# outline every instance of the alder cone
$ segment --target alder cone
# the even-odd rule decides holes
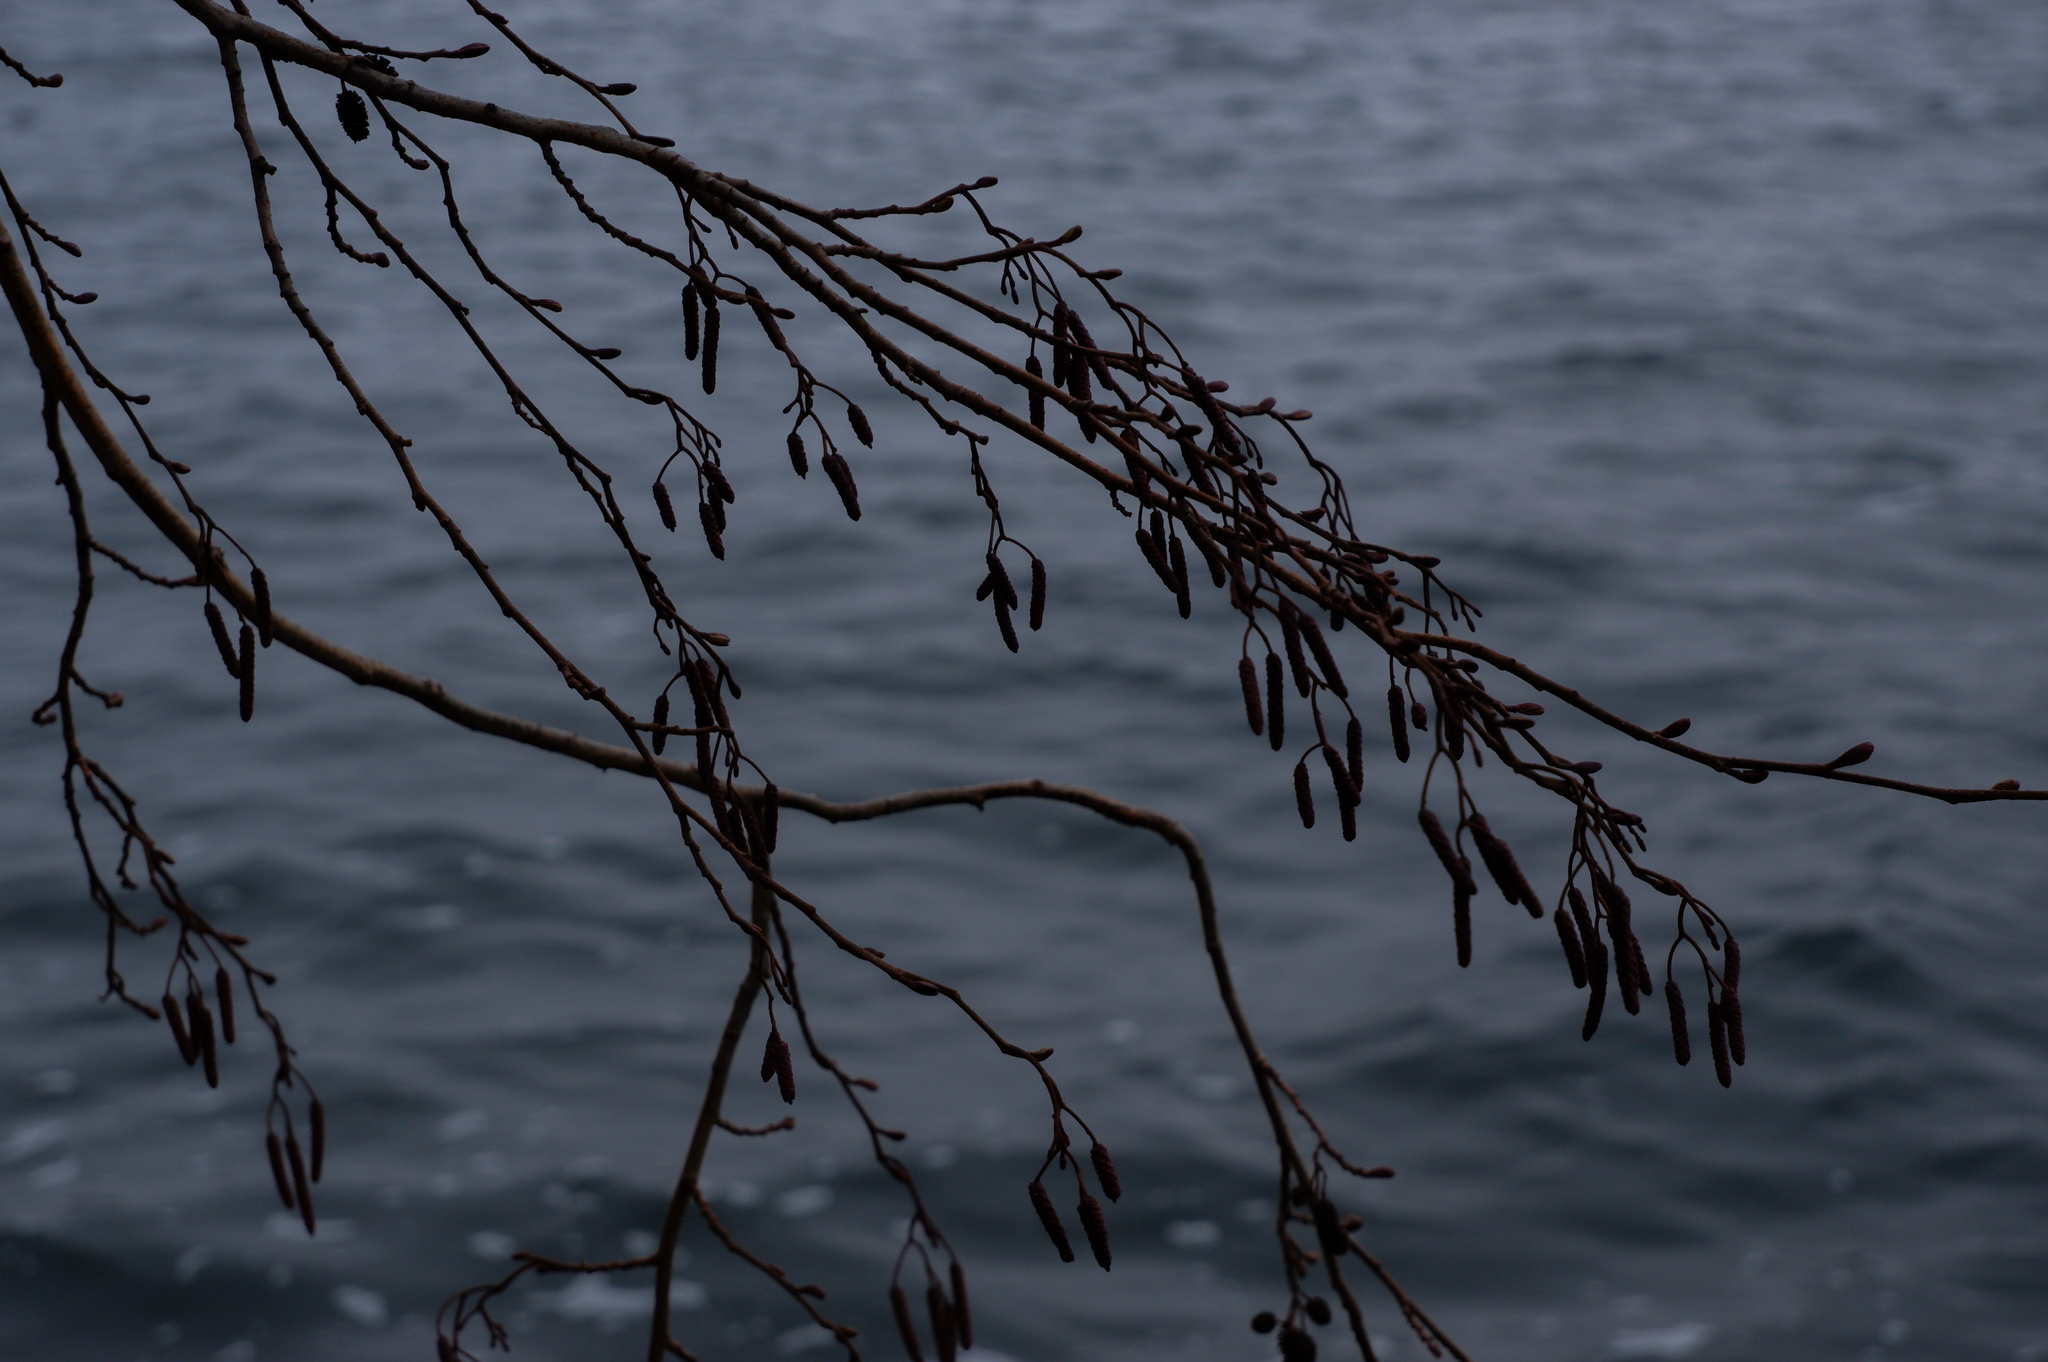
[[[368,140],[370,133],[368,108],[362,96],[354,90],[344,90],[336,96],[336,113],[339,124],[352,142],[359,143]]]

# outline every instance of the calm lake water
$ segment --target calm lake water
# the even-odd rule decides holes
[[[2018,0],[1706,0],[1686,6],[1528,0],[761,0],[748,4],[506,3],[534,40],[599,79],[638,81],[634,115],[694,159],[822,204],[905,202],[992,173],[991,209],[1028,235],[1087,225],[1079,250],[1239,392],[1304,407],[1369,536],[1442,556],[1496,645],[1652,723],[1687,714],[1707,747],[1814,761],[1872,739],[1875,771],[1955,784],[2048,783],[2048,9]],[[779,360],[741,336],[703,413],[725,434],[738,496],[724,564],[634,504],[687,615],[732,635],[749,750],[785,784],[843,797],[1004,776],[1081,782],[1183,819],[1209,846],[1249,1007],[1275,1055],[1355,1157],[1401,1175],[1346,1196],[1389,1263],[1478,1359],[2048,1359],[2048,880],[2039,806],[1964,809],[1787,779],[1742,787],[1563,719],[1554,727],[1651,826],[1653,861],[1717,904],[1746,940],[1751,1060],[1731,1092],[1671,1063],[1662,1019],[1615,1017],[1586,1045],[1550,928],[1491,904],[1470,971],[1456,969],[1442,881],[1410,818],[1417,772],[1372,752],[1359,842],[1298,827],[1282,761],[1242,731],[1232,618],[1210,598],[1183,624],[1101,499],[1041,456],[1000,443],[988,460],[1012,524],[1052,570],[1048,624],[1013,658],[974,599],[984,527],[961,454],[890,399],[859,356],[808,313],[790,331],[878,419],[857,526],[781,456]],[[310,1243],[277,1208],[259,1150],[264,1064],[237,1052],[217,1094],[178,1064],[163,1031],[98,1000],[100,937],[62,821],[55,741],[25,719],[47,690],[68,604],[69,547],[20,349],[0,343],[0,1019],[0,1353],[56,1361],[430,1358],[434,1307],[521,1247],[597,1258],[636,1251],[656,1224],[742,951],[692,874],[654,790],[467,733],[273,650],[246,728],[192,602],[106,575],[85,667],[129,702],[88,729],[209,908],[284,977],[275,1002],[335,1115],[323,1231]],[[1184,878],[1158,845],[1061,810],[1013,806],[836,829],[786,818],[782,872],[893,959],[963,985],[1010,1035],[1039,1045],[1124,1168],[1114,1274],[1053,1259],[1023,1197],[1045,1136],[1033,1086],[943,1010],[805,947],[821,1034],[877,1097],[972,1272],[987,1359],[1266,1359],[1245,1319],[1278,1301],[1258,1114],[1210,990]],[[282,309],[263,269],[212,44],[168,3],[0,4],[0,44],[65,87],[0,86],[0,163],[34,211],[88,252],[62,278],[102,296],[78,324],[214,510],[261,555],[287,613],[488,705],[604,735],[437,539]],[[281,216],[310,293],[495,568],[606,685],[645,695],[663,674],[632,585],[549,450],[513,419],[442,316],[396,278],[334,256],[308,176],[278,149]],[[881,1294],[902,1206],[818,1076],[802,1071],[795,1133],[717,1145],[709,1171],[723,1215],[896,1357]],[[529,148],[451,130],[467,211],[497,263],[643,382],[684,381],[671,284],[588,229]],[[790,1308],[692,1227],[677,1328],[706,1359],[828,1356]],[[637,1356],[642,1280],[518,1292],[505,1312],[522,1362]],[[432,185],[325,120],[331,89],[294,85],[334,156],[494,326],[504,321],[445,238]],[[508,325],[507,352],[586,447],[639,489],[667,451],[658,432]],[[491,35],[461,5],[324,0],[323,22],[395,46],[454,46]],[[589,116],[504,52],[427,75],[517,106]],[[1481,792],[1532,868],[1559,873],[1559,813],[1482,772]],[[632,223],[668,230],[650,183],[581,161],[587,187]],[[96,492],[103,537],[163,569],[140,519]],[[959,213],[903,229],[918,249],[974,249]],[[1369,1296],[1390,1359],[1424,1356]],[[736,1120],[783,1110],[748,1078]]]

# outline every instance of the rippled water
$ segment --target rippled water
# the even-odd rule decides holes
[[[1484,636],[1636,716],[1691,715],[1705,745],[1815,759],[1871,738],[1879,771],[1959,784],[2048,780],[2041,587],[2048,574],[2048,10],[2016,1],[1282,3],[776,0],[743,5],[507,4],[545,46],[602,78],[640,81],[635,114],[693,158],[822,203],[903,201],[990,172],[1005,220],[1039,237],[1085,222],[1084,252],[1238,390],[1316,409],[1318,449],[1349,477],[1364,533],[1433,554],[1488,612]],[[1113,513],[1036,455],[999,447],[990,464],[1014,528],[1052,567],[1048,627],[1011,658],[974,602],[982,528],[960,455],[892,406],[854,355],[810,320],[794,333],[880,417],[857,527],[780,459],[773,368],[742,344],[706,413],[728,437],[740,497],[722,566],[686,536],[658,549],[691,618],[734,635],[750,748],[784,783],[842,796],[1022,774],[1083,782],[1181,817],[1211,848],[1247,999],[1274,1052],[1357,1158],[1401,1171],[1353,1198],[1373,1243],[1478,1358],[2048,1358],[2048,1050],[2040,815],[1797,785],[1736,786],[1560,722],[1618,800],[1650,817],[1656,861],[1717,903],[1748,942],[1751,1060],[1732,1093],[1670,1063],[1660,1021],[1616,1017],[1586,1046],[1545,925],[1486,915],[1473,970],[1455,969],[1440,879],[1408,818],[1415,774],[1375,755],[1358,844],[1295,824],[1282,763],[1241,732],[1225,611],[1178,621]],[[656,1224],[740,950],[695,882],[652,790],[477,737],[279,655],[245,729],[192,604],[107,580],[86,665],[130,702],[90,730],[210,907],[282,971],[279,1006],[336,1115],[325,1228],[310,1244],[276,1208],[257,1149],[262,1065],[240,1055],[215,1095],[175,1063],[160,1031],[97,1001],[98,937],[62,827],[51,736],[18,722],[1,729],[0,1347],[14,1358],[425,1358],[433,1307],[519,1246],[594,1257],[632,1251]],[[1276,1302],[1259,1123],[1210,993],[1182,878],[1160,847],[1061,811],[1009,806],[834,830],[787,820],[783,870],[863,939],[968,989],[1010,1034],[1058,1047],[1057,1072],[1125,1166],[1115,1274],[1059,1265],[1036,1236],[1022,1192],[1044,1135],[1030,1085],[936,1007],[809,953],[824,1037],[879,1093],[978,1284],[978,1327],[991,1357],[1262,1359],[1245,1317]],[[296,334],[262,272],[210,44],[168,4],[0,5],[1,44],[66,87],[0,92],[0,163],[35,209],[89,252],[64,278],[103,297],[80,321],[110,373],[155,395],[154,427],[309,625],[496,707],[602,733],[446,552]],[[659,684],[631,587],[543,449],[400,281],[324,256],[318,202],[294,167],[277,180],[308,286],[498,570],[609,686]],[[718,1146],[711,1171],[723,1215],[895,1353],[878,1303],[901,1204],[808,1074],[793,1135]],[[586,229],[528,150],[452,132],[470,213],[499,262],[651,382],[679,366],[670,286]],[[23,718],[47,687],[67,600],[68,549],[19,351],[0,357],[4,712]],[[787,1307],[693,1231],[679,1328],[706,1358],[824,1356]],[[510,1309],[516,1359],[634,1356],[644,1286],[544,1282]],[[635,487],[666,451],[634,412],[561,375],[540,380],[554,411]],[[326,0],[325,22],[403,46],[485,37],[452,6]],[[434,195],[372,147],[336,153],[475,298],[432,226]],[[532,107],[576,107],[497,56],[435,77]],[[1525,860],[1555,872],[1556,811],[1486,784]],[[587,168],[592,191],[658,229],[640,178]],[[137,520],[99,496],[105,537],[163,566]],[[1389,1358],[1423,1355],[1373,1301]],[[745,1082],[739,1120],[781,1108]]]

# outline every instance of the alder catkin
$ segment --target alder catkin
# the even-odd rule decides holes
[[[236,1037],[233,997],[230,976],[225,966],[217,967],[215,979],[215,989],[218,1002],[221,1035],[225,1043],[234,1044]]]
[[[1293,783],[1298,813],[1305,828],[1314,828],[1315,814],[1309,775],[1305,756],[1293,770]]]
[[[1469,863],[1457,853],[1449,836],[1434,811],[1425,807],[1418,811],[1418,821],[1426,837],[1454,884],[1468,894],[1475,892],[1476,886],[1470,878]]]
[[[1347,724],[1346,737],[1346,765],[1353,789],[1362,799],[1363,779],[1363,731],[1361,721],[1354,715]]]
[[[1466,820],[1482,859],[1503,895],[1510,904],[1522,904],[1534,918],[1543,916],[1540,901],[1522,873],[1511,848],[1492,831],[1483,814],[1474,811]]]
[[[211,1014],[196,984],[187,999],[187,1010],[195,1044],[198,1049],[207,1085],[211,1088],[218,1088],[219,1078],[215,1031]]]
[[[1121,1186],[1117,1171],[1106,1147],[1098,1141],[1091,1144],[1090,1160],[1104,1193],[1113,1203],[1120,1199]]]
[[[1398,760],[1404,764],[1409,761],[1411,753],[1401,688],[1397,685],[1390,685],[1388,692],[1388,701],[1391,732],[1394,750]]]
[[[872,429],[864,412],[858,405],[849,403],[847,407],[847,419],[856,436],[864,447],[872,448],[874,442]]]
[[[665,692],[657,696],[654,703],[652,721],[657,730],[652,737],[652,751],[658,756],[664,751],[668,735],[658,730],[668,723],[670,711],[670,698]]]
[[[1254,735],[1264,735],[1264,720],[1260,698],[1257,668],[1248,656],[1241,656],[1238,668],[1248,725]]]
[[[964,1272],[957,1258],[950,1262],[949,1269],[952,1291],[952,1309],[960,1347],[972,1351],[974,1344],[970,1306]]]
[[[309,1116],[311,1151],[310,1180],[317,1184],[323,1176],[326,1141],[326,1123],[324,1105],[317,1097],[310,1102]]]
[[[1036,428],[1043,431],[1045,427],[1045,398],[1042,391],[1034,386],[1028,391],[1029,415],[1030,423]],[[1026,372],[1034,378],[1043,378],[1043,368],[1037,356],[1034,354],[1027,357],[1025,364]]]
[[[182,1060],[189,1066],[197,1061],[198,1053],[175,997],[167,991],[162,1000],[162,1008]]]
[[[204,604],[204,614],[224,667],[230,676],[239,680],[240,674],[237,654],[217,603],[210,599]]]
[[[1320,628],[1312,616],[1302,613],[1298,621],[1305,641],[1316,660],[1325,684],[1341,699],[1348,698],[1348,690]]]
[[[1042,627],[1046,599],[1047,575],[1043,562],[1033,557],[1031,569],[1031,591],[1028,620],[1029,628],[1035,632]]]
[[[1410,706],[1410,718],[1414,728],[1418,731],[1427,731],[1429,726],[1428,709],[1419,701],[1414,701]]]
[[[1006,608],[1014,611],[1021,604],[1018,595],[998,554],[991,550],[986,556],[986,562],[998,596]]]
[[[926,1296],[928,1312],[933,1330],[935,1347],[939,1362],[954,1362],[957,1346],[955,1326],[949,1301],[935,1278],[928,1281]]]
[[[1299,695],[1305,698],[1311,694],[1311,680],[1302,649],[1301,632],[1293,609],[1284,603],[1278,612],[1283,638],[1283,642],[1290,671]]]
[[[1722,982],[1724,990],[1731,993],[1738,990],[1741,967],[1741,959],[1739,943],[1731,934],[1726,940],[1723,947],[1724,963],[1722,974]]]
[[[714,558],[723,561],[725,554],[721,532],[720,517],[711,502],[699,502],[698,509],[700,522],[707,544]]]
[[[1607,987],[1608,959],[1606,948],[1597,936],[1588,935],[1585,940],[1590,995],[1585,1019],[1582,1029],[1582,1040],[1589,1041],[1597,1030],[1601,1019]]]
[[[760,815],[764,853],[773,855],[777,847],[779,828],[779,790],[773,782],[767,782],[764,786],[761,800]]]
[[[252,720],[255,694],[254,658],[255,644],[255,629],[245,621],[240,628],[238,653],[240,665],[238,707],[240,720],[246,723]]]
[[[1112,1257],[1104,1213],[1098,1201],[1090,1194],[1083,1191],[1077,1207],[1077,1212],[1093,1254],[1100,1267],[1106,1271],[1111,1269]]]
[[[1570,915],[1562,905],[1554,911],[1553,918],[1575,987],[1583,989],[1586,985],[1586,975],[1585,962],[1578,935]]]
[[[1708,1021],[1710,1045],[1717,1079],[1723,1088],[1732,1087],[1732,1075],[1724,1015],[1719,1001],[1710,999],[1708,1005]]]
[[[1177,535],[1169,535],[1167,543],[1169,565],[1171,572],[1179,615],[1185,620],[1191,616],[1191,600],[1187,566],[1182,542]]]
[[[1580,941],[1584,943],[1591,943],[1597,939],[1594,925],[1586,901],[1575,884],[1567,885],[1566,892]]]
[[[1739,1066],[1746,1064],[1746,1044],[1744,1039],[1741,1007],[1739,995],[1731,989],[1724,987],[1721,1000],[1723,1023],[1727,1033],[1729,1053],[1734,1063]]]
[[[1269,652],[1266,657],[1266,677],[1267,719],[1269,740],[1272,751],[1280,751],[1284,744],[1284,682],[1282,665],[1278,655]]]
[[[1462,969],[1470,966],[1472,952],[1472,936],[1470,906],[1472,896],[1468,872],[1466,878],[1454,884],[1454,937],[1458,964]]]
[[[254,619],[262,647],[267,648],[272,645],[274,619],[267,577],[260,567],[251,569],[251,584],[254,597]]]
[[[336,98],[336,113],[339,124],[352,142],[360,143],[366,141],[370,136],[369,113],[365,100],[358,92],[350,89],[339,93]]]
[[[1035,1180],[1027,1187],[1030,1199],[1045,1231],[1064,1262],[1074,1262],[1074,1254],[1067,1235],[1046,1189],[1040,1181]]]
[[[717,355],[720,326],[720,312],[714,297],[707,292],[704,297],[704,331],[702,349],[702,389],[707,396],[715,392]]]
[[[666,529],[672,532],[677,528],[677,521],[671,496],[663,481],[657,480],[653,485],[652,491],[661,522]]]
[[[698,297],[695,282],[690,282],[682,288],[681,298],[684,314],[685,338],[685,359],[692,362],[698,358],[700,346]]]
[[[835,450],[827,453],[821,458],[821,466],[841,498],[844,509],[851,520],[858,521],[861,517],[858,492],[851,469],[844,457]]]
[[[266,1149],[277,1192],[284,1207],[288,1210],[296,1210],[296,1203],[285,1164],[283,1149],[278,1137],[273,1131],[266,1134]]]
[[[288,1128],[285,1143],[286,1158],[291,1174],[292,1187],[298,1203],[297,1207],[309,1235],[316,1233],[316,1217],[310,1194],[310,1188],[303,1156],[295,1135]]]
[[[912,1362],[923,1362],[922,1348],[905,1292],[899,1284],[892,1284],[889,1293],[892,1311],[907,1354]]]
[[[1007,648],[1014,654],[1020,650],[1019,640],[1011,618],[1009,608],[1000,598],[995,603],[995,612],[1000,634]]]
[[[1680,1067],[1688,1065],[1691,1058],[1689,1036],[1682,993],[1675,981],[1667,980],[1664,990],[1669,1011],[1675,1060]]]
[[[1068,331],[1067,319],[1068,311],[1063,302],[1055,305],[1051,321],[1053,355],[1051,377],[1051,382],[1054,387],[1063,389],[1067,388],[1067,371],[1072,360],[1066,342]]]

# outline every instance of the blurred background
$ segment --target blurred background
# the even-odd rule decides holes
[[[1666,8],[1604,0],[762,0],[742,5],[506,0],[526,36],[596,79],[638,81],[634,117],[694,159],[823,206],[907,202],[988,173],[998,219],[1041,239],[1085,223],[1079,251],[1239,395],[1303,407],[1368,536],[1432,554],[1487,613],[1481,637],[1648,723],[1689,715],[1707,748],[1814,761],[1874,740],[1872,771],[1953,785],[2046,784],[2048,517],[2048,10],[2016,0],[1713,0]],[[813,309],[787,328],[815,366],[875,414],[858,525],[781,453],[786,368],[746,326],[731,327],[712,422],[739,492],[722,564],[691,533],[663,536],[644,493],[669,443],[499,307],[437,226],[438,186],[334,128],[325,82],[291,82],[316,138],[489,326],[557,419],[614,472],[686,615],[732,635],[746,745],[782,784],[842,797],[1009,776],[1080,782],[1181,818],[1208,846],[1247,1003],[1271,1050],[1354,1158],[1400,1176],[1342,1192],[1380,1253],[1477,1359],[2048,1359],[2048,985],[2040,808],[1962,807],[1789,779],[1743,787],[1559,716],[1549,726],[1652,831],[1652,861],[1716,905],[1745,939],[1750,1061],[1731,1092],[1671,1061],[1662,1017],[1613,1015],[1589,1045],[1549,926],[1485,901],[1471,970],[1455,967],[1444,883],[1411,820],[1418,774],[1373,745],[1358,842],[1298,826],[1280,759],[1242,729],[1233,617],[1206,593],[1182,623],[1103,499],[1042,455],[999,441],[987,461],[1012,527],[1050,566],[1048,623],[1012,657],[974,597],[985,525],[960,448],[902,406]],[[0,1351],[51,1362],[428,1358],[434,1307],[523,1248],[596,1258],[646,1251],[743,953],[690,869],[654,789],[471,734],[272,649],[245,727],[193,600],[104,573],[85,668],[128,704],[87,718],[90,749],[134,792],[201,902],[283,976],[274,1001],[334,1116],[322,1233],[310,1242],[276,1203],[260,1153],[263,1058],[236,1051],[217,1093],[180,1065],[163,1030],[98,1000],[101,937],[62,818],[57,742],[26,719],[48,691],[70,600],[70,547],[25,358],[0,344],[0,1018]],[[1273,1161],[1206,973],[1184,875],[1159,845],[1061,809],[1010,805],[834,829],[785,817],[781,872],[894,960],[962,985],[1009,1035],[1038,1046],[1123,1166],[1115,1273],[1055,1261],[1023,1196],[1046,1138],[1039,1093],[947,1010],[803,947],[821,1037],[877,1094],[970,1273],[988,1359],[1266,1359],[1247,1317],[1282,1302],[1268,1225]],[[261,557],[285,613],[485,704],[607,737],[454,559],[281,307],[263,266],[212,42],[166,2],[36,5],[0,2],[0,43],[64,88],[0,87],[0,163],[34,213],[87,251],[60,278],[101,295],[77,325],[215,513]],[[318,192],[257,97],[284,232],[309,295],[495,568],[606,686],[648,698],[664,676],[632,583],[563,469],[417,288],[327,248]],[[801,1067],[795,1133],[716,1145],[707,1174],[722,1215],[896,1357],[882,1298],[903,1208],[819,1074]],[[530,147],[416,120],[456,162],[467,215],[496,264],[637,380],[690,392],[672,281],[582,222]],[[705,1359],[829,1356],[823,1336],[692,1225],[677,1330]],[[637,1356],[645,1281],[536,1281],[504,1310],[522,1361]],[[319,17],[348,35],[409,48],[493,38],[461,5],[326,0]],[[520,108],[596,116],[503,47],[423,77]],[[1478,791],[1541,885],[1562,873],[1560,811],[1483,773]],[[649,177],[569,157],[606,210],[668,241],[673,212]],[[96,491],[99,534],[161,571],[172,564],[132,512]],[[981,249],[958,210],[876,235],[954,254]],[[1388,1359],[1424,1356],[1387,1306],[1365,1297]],[[735,1120],[782,1114],[742,1065]]]

